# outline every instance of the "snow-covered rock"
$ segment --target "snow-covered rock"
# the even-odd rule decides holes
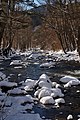
[[[75,85],[79,85],[80,83],[80,81],[78,80],[72,80],[70,81],[66,84],[64,85],[65,89],[66,87],[70,87]]]
[[[46,74],[42,74],[39,78],[39,80],[49,80],[49,82],[51,82],[49,78]]]
[[[54,98],[57,97],[64,97],[64,95],[61,90],[62,89],[56,88],[52,88],[42,87],[42,88],[37,90],[34,94],[35,97],[39,97],[37,98],[40,99],[46,96],[50,96]]]
[[[40,100],[41,103],[44,104],[54,104],[55,103],[54,99],[50,96],[44,96],[46,97],[42,97]]]
[[[58,97],[64,97],[64,95],[61,90],[62,89],[56,88],[52,88],[52,92],[51,95],[53,98]]]
[[[57,83],[58,82],[52,82],[52,86],[53,88],[56,87]]]
[[[57,88],[61,88],[62,86],[60,84],[56,84],[55,88],[56,87]]]
[[[12,87],[17,86],[17,83],[13,82],[9,82],[4,80],[5,81],[1,81],[0,83],[0,87],[3,87],[1,86],[6,87]]]
[[[30,59],[36,59],[41,56],[43,56],[39,53],[33,53],[27,58]]]
[[[39,66],[42,68],[44,67],[49,68],[53,67],[55,64],[52,62],[46,62],[48,63],[43,63]]]
[[[66,101],[62,98],[57,98],[59,99],[55,99],[55,104],[57,105],[61,103],[64,104],[65,102]]]
[[[69,116],[68,114],[67,120],[72,120],[73,118],[74,117],[70,114]]]
[[[41,89],[37,89],[39,90],[35,91],[34,96],[37,97],[38,97],[39,93],[40,93]]]
[[[14,88],[14,89],[8,91],[9,94],[12,95],[17,95],[26,94],[26,91],[22,90],[18,88]]]
[[[52,84],[49,78],[46,74],[42,74],[39,79],[39,83],[38,83],[40,87],[46,87],[51,88],[52,86]]]
[[[14,60],[9,64],[12,65],[22,65],[24,63],[20,61],[22,60]]]
[[[23,88],[26,90],[26,91],[32,89],[34,86],[36,82],[36,80],[28,79],[23,83],[21,84],[26,87]]]
[[[38,96],[39,99],[46,96],[50,96],[51,94],[51,90],[47,88],[42,89],[39,93]]]
[[[46,81],[40,81],[39,83],[39,87],[46,87],[51,88],[52,87],[51,83],[50,83]]]
[[[68,83],[68,82],[73,80],[77,81],[78,79],[74,77],[70,76],[65,76],[61,78],[60,81],[64,83]]]
[[[25,95],[27,96],[15,97],[17,103],[21,104],[26,103],[33,103],[34,102],[32,96],[30,95]]]

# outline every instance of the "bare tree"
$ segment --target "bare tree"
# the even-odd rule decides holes
[[[64,51],[65,52],[69,50],[72,50],[70,51],[77,49],[78,43],[77,45],[78,33],[78,25],[80,24],[79,20],[80,22],[80,3],[76,0],[74,0],[74,3],[72,0],[66,1],[68,0],[45,0],[46,4],[45,7],[47,8],[46,11],[47,9],[46,14],[46,18],[45,16],[42,18],[49,26],[50,27],[55,30],[61,43],[62,47]]]

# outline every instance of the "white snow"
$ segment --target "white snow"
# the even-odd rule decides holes
[[[54,101],[53,100],[52,98],[59,97],[64,97],[64,95],[61,90],[61,89],[57,87],[61,87],[60,84],[58,84],[55,82],[52,83],[49,78],[46,74],[42,74],[39,78],[38,83],[41,88],[42,89],[37,89],[34,94],[34,96],[38,98],[39,101],[43,104],[51,104],[49,103],[52,102],[47,99],[50,98],[50,100]],[[61,102],[65,103],[64,102],[62,98],[62,102],[61,99],[59,99],[59,102]],[[54,103],[53,101],[52,103]]]
[[[39,99],[46,96],[51,96],[55,98],[56,97],[64,97],[64,95],[61,91],[61,89],[57,88],[49,88],[43,87],[43,88],[39,90],[35,93],[36,97],[37,95]]]
[[[15,97],[16,101],[20,104],[27,103],[33,103],[34,102],[32,96],[30,95],[25,95],[27,96],[23,96]]]
[[[64,95],[61,90],[62,89],[56,88],[52,88],[52,91],[51,96],[55,98],[56,97],[64,97]]]
[[[40,56],[42,56],[42,54],[40,53],[33,53],[27,58],[30,59],[36,59]]]
[[[41,103],[44,104],[54,104],[55,103],[54,99],[50,96],[44,96],[46,97],[42,97],[40,100]]]
[[[78,114],[79,119],[80,118],[80,114]]]
[[[42,74],[39,78],[39,83],[38,83],[40,87],[46,87],[51,88],[52,86],[52,84],[49,78],[46,74]]]
[[[13,82],[9,82],[4,80],[5,81],[1,81],[0,84],[0,86],[8,87],[12,87],[17,86],[17,83]]]
[[[8,96],[0,91],[0,105],[3,105],[2,101],[7,100],[5,103],[5,107],[6,106],[8,110],[8,106],[11,113],[7,116],[6,120],[42,120],[39,115],[40,114],[31,114],[35,112],[33,110],[30,114],[26,112],[28,111],[26,110],[32,110],[34,105],[34,100],[35,101],[36,101],[35,103],[38,103],[38,101],[45,105],[46,104],[55,104],[65,103],[65,100],[62,98],[60,97],[64,97],[64,95],[59,87],[61,87],[61,85],[56,82],[52,82],[46,74],[42,74],[36,82],[36,80],[28,79],[24,82],[21,83],[19,88],[15,88],[11,90],[8,91],[9,94],[14,94],[19,95],[19,96],[13,97],[11,101],[10,99],[8,98],[13,96]],[[43,51],[41,54],[40,51],[36,53],[36,52],[32,50],[30,51],[27,50],[25,53],[19,53],[20,55],[24,55],[26,57],[25,60],[26,61],[28,59],[33,60],[33,63],[31,63],[35,65],[40,64],[38,58],[44,56],[42,63],[40,66],[41,67],[45,67],[49,68],[54,66],[56,64],[53,62],[47,62],[50,61],[58,61],[65,60],[69,61],[72,60],[76,61],[80,61],[80,59],[78,55],[77,51],[71,52],[67,52],[67,54],[60,50],[59,52],[47,51]],[[60,81],[63,83],[65,83],[64,87],[70,87],[74,85],[79,85],[80,83],[80,82],[77,78],[70,76],[65,76],[60,79]],[[0,81],[0,86],[12,87],[17,86],[17,83],[9,82],[5,80],[6,76],[6,75],[1,72],[0,73],[0,80],[4,80],[5,81]],[[30,95],[28,95],[20,96],[21,94],[26,94],[26,91],[31,90],[33,90],[33,87],[35,87],[36,83],[39,85],[36,90],[34,94],[35,97],[38,97],[36,98],[34,98]],[[22,64],[23,66],[24,64],[21,60],[14,60],[9,64],[11,65],[19,66],[14,68],[22,68]],[[68,115],[67,120],[73,119],[73,117],[72,115]],[[25,61],[25,65],[31,64]],[[74,75],[78,75],[79,73],[79,71],[77,72],[78,71],[74,72],[77,73]],[[18,77],[22,76],[21,75],[19,72]],[[75,91],[78,93],[79,91],[80,90]],[[54,97],[58,97],[57,99]],[[41,89],[38,88],[41,87]],[[27,114],[22,114],[25,113]],[[44,120],[44,115],[43,118]]]
[[[51,82],[49,78],[46,74],[42,74],[39,78],[39,80],[49,80],[49,82]]]
[[[79,85],[80,83],[80,81],[78,80],[72,80],[70,81],[66,84],[64,85],[65,89],[66,87],[70,87],[75,85]]]
[[[41,89],[37,89],[39,90],[35,91],[34,96],[37,97],[38,97],[39,93],[40,93]]]
[[[55,105],[57,105],[61,103],[64,104],[65,102],[66,101],[62,98],[57,98],[59,99],[55,99]]]
[[[39,99],[46,96],[50,96],[51,94],[51,90],[47,88],[44,88],[39,92],[38,97]]]
[[[52,62],[46,62],[48,63],[43,63],[39,66],[41,67],[45,67],[50,68],[54,66],[56,64]]]
[[[22,90],[18,88],[14,88],[14,89],[8,91],[9,94],[12,95],[17,95],[22,94],[26,94],[26,91]]]
[[[42,87],[46,87],[51,88],[51,83],[47,82],[47,80],[45,81],[41,80],[39,83],[39,86]]]
[[[57,88],[61,88],[61,85],[60,84],[56,84],[55,88],[56,87]]]
[[[22,66],[15,66],[17,67],[13,67],[16,69],[22,69]]]
[[[65,76],[61,78],[60,81],[64,83],[68,83],[68,82],[73,80],[77,81],[78,79],[74,77],[70,76]]]
[[[22,65],[24,63],[20,61],[22,60],[14,60],[9,64],[12,65]]]
[[[26,87],[23,88],[27,91],[33,88],[36,82],[36,80],[28,79],[23,83],[21,84]]]
[[[67,52],[67,54],[65,54],[61,49],[60,51],[56,52],[58,51],[53,52],[52,55],[55,59],[57,61],[65,60],[69,61],[73,60],[76,61],[80,61],[80,58],[78,54],[77,50],[70,52],[72,51]]]
[[[43,120],[41,119],[39,114],[29,114],[31,113],[23,114],[20,113],[16,114],[15,116],[15,114],[7,117],[6,120]]]
[[[57,83],[58,82],[52,82],[52,86],[53,88],[56,87]]]
[[[73,118],[74,117],[70,114],[69,116],[68,114],[67,120],[72,120]]]

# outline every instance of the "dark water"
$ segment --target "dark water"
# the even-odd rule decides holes
[[[20,56],[19,57],[13,58],[10,60],[6,60],[0,61],[0,71],[1,71],[7,75],[7,76],[11,76],[9,78],[10,81],[16,81],[18,84],[20,81],[24,81],[28,78],[34,79],[37,80],[41,74],[45,73],[49,76],[52,81],[55,81],[59,83],[59,81],[58,81],[62,76],[67,75],[71,75],[79,78],[77,79],[80,79],[80,64],[79,62],[71,61],[67,62],[69,61],[64,61],[56,62],[54,67],[49,69],[47,68],[40,68],[40,63],[41,63],[46,60],[43,59],[39,60],[40,59],[36,60],[25,60],[25,58]],[[80,115],[80,92],[76,92],[77,90],[80,91],[80,86],[79,86],[74,87],[76,86],[69,88],[64,92],[65,96],[64,98],[66,102],[65,105],[62,105],[58,108],[54,108],[54,106],[52,105],[46,106],[42,106],[39,102],[36,106],[36,103],[33,109],[36,112],[34,113],[39,113],[41,117],[53,119],[51,120],[57,120],[55,119],[62,120],[66,120],[67,116],[70,114],[72,114],[74,118],[74,120],[76,120],[78,119],[78,115]],[[23,61],[24,63],[24,65],[22,66],[10,66],[10,62],[15,59],[19,59]],[[30,64],[26,65],[27,61]],[[39,64],[33,64],[37,62]],[[15,68],[16,67],[18,68]],[[23,68],[20,68],[21,67]]]

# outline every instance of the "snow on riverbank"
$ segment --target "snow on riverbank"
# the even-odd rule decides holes
[[[17,83],[13,82],[9,82],[5,80],[4,80],[0,82],[0,87],[13,87],[17,86]]]
[[[31,49],[33,50],[27,50],[24,52],[20,52],[20,50],[17,50],[13,52],[10,56],[7,57],[10,58],[18,56],[24,56],[28,58],[26,59],[41,59],[45,57],[47,58],[44,58],[48,61],[60,61],[65,60],[69,61],[73,60],[76,61],[80,61],[80,58],[78,54],[77,50],[71,52],[71,51],[66,52],[66,55],[62,50],[58,51],[52,51],[51,49],[51,51],[36,49],[37,50]],[[52,63],[44,63],[39,66],[41,67],[46,66],[47,67],[51,66],[55,63],[50,64]],[[6,61],[7,58],[3,56],[0,56],[0,60],[4,60],[5,59]],[[15,62],[14,60],[11,64],[16,64],[16,63],[12,63]],[[19,65],[20,63],[21,62],[18,63]]]
[[[39,114],[30,114],[28,113],[26,114],[19,113],[15,115],[13,113],[9,118],[9,116],[5,119],[7,120],[43,120],[41,119]]]

